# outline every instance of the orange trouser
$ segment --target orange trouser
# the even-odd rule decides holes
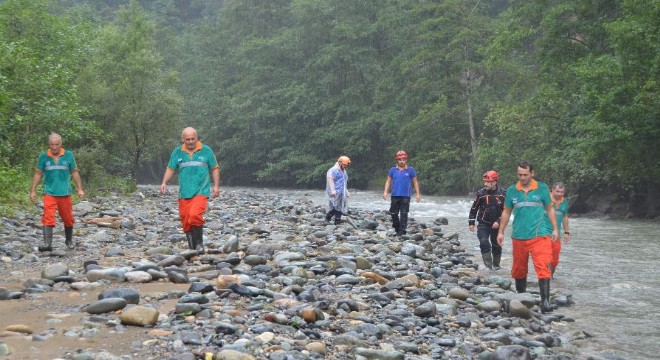
[[[56,221],[55,212],[57,210],[63,222],[65,227],[72,227],[75,222],[72,207],[72,196],[60,196],[44,195],[43,198],[44,210],[43,208],[42,224],[45,226],[56,226]]]
[[[182,225],[184,232],[191,232],[193,226],[202,226],[205,222],[203,215],[206,212],[208,196],[196,196],[189,199],[179,199],[179,212]]]
[[[551,263],[553,267],[553,269],[556,269],[559,263],[560,252],[562,247],[561,243],[561,239],[556,241],[552,241],[552,259]]]
[[[527,277],[528,271],[528,263],[529,255],[531,255],[535,271],[538,279],[548,279],[552,276],[548,266],[552,260],[552,240],[551,236],[542,236],[527,240],[520,240],[512,239],[513,262],[512,267],[511,274],[514,279],[522,279]]]

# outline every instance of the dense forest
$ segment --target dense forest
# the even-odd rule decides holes
[[[99,190],[124,182],[159,182],[171,149],[179,143],[182,127],[193,126],[218,155],[224,185],[312,188],[323,188],[325,172],[342,153],[352,158],[350,188],[380,188],[397,150],[406,149],[419,176],[423,194],[466,195],[480,187],[483,171],[497,169],[505,185],[515,181],[516,162],[525,159],[535,164],[537,178],[547,183],[567,182],[574,214],[595,212],[652,219],[660,215],[660,167],[658,82],[660,78],[660,0],[225,0],[0,0],[0,199],[25,195],[39,150],[45,149],[50,131],[62,134],[65,148],[74,149],[84,182]]]

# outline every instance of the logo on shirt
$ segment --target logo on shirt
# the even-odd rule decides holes
[[[206,162],[206,160],[207,160],[205,156],[199,156],[197,159],[199,160],[197,161]]]
[[[531,197],[531,200],[536,201],[540,201],[540,196],[535,194],[534,193]]]

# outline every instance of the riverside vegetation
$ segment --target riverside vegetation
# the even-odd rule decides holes
[[[159,182],[164,164],[185,126],[196,127],[222,163],[223,185],[233,186],[317,188],[329,165],[342,153],[352,158],[351,187],[361,189],[382,187],[383,171],[391,166],[396,150],[405,149],[418,173],[423,193],[463,196],[478,189],[483,171],[497,169],[504,185],[515,181],[515,163],[524,159],[536,165],[537,177],[547,183],[566,182],[573,215],[596,212],[614,217],[656,218],[659,214],[660,158],[659,42],[660,10],[656,1],[626,0],[481,1],[477,0],[420,1],[416,0],[272,0],[226,1],[121,0],[0,0],[0,172],[15,169],[29,177],[50,132],[62,134],[65,147],[74,150],[84,182],[108,191],[108,175],[143,183]],[[7,204],[1,187],[0,204]],[[19,191],[14,181],[7,189]]]

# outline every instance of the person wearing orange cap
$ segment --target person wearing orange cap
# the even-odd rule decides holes
[[[551,193],[553,208],[554,206],[560,237],[563,229],[563,237],[561,237],[564,243],[568,243],[570,239],[569,221],[568,210],[568,205],[566,199],[564,198],[565,192],[565,184],[561,182],[558,182],[552,185]],[[562,246],[561,241],[554,241],[552,244],[551,278],[553,278],[556,269],[559,263],[559,259]]]
[[[484,265],[489,269],[499,270],[500,268],[502,249],[497,242],[497,236],[501,214],[503,209],[505,198],[504,190],[498,186],[499,175],[495,170],[490,170],[483,174],[482,179],[484,183],[484,187],[478,191],[469,213],[469,230],[475,232],[475,221],[478,220],[477,231],[477,235]]]
[[[326,222],[331,222],[333,215],[335,225],[341,224],[341,216],[347,212],[347,200],[349,196],[347,187],[348,177],[347,168],[351,162],[349,157],[341,155],[333,166],[327,171],[326,178],[326,194],[327,198],[326,207],[326,214],[325,218]]]
[[[558,229],[555,212],[547,184],[534,180],[534,168],[528,161],[520,161],[518,165],[517,172],[518,182],[507,189],[504,207],[501,217],[497,240],[499,245],[503,247],[504,233],[512,213],[514,217],[512,228],[512,254],[513,260],[511,275],[515,281],[515,286],[518,293],[526,292],[529,256],[531,256],[538,282],[541,298],[541,311],[545,313],[553,310],[550,300],[550,281],[551,273],[550,266],[552,259],[552,241],[558,241]]]
[[[384,188],[383,199],[387,200],[387,196],[391,189],[391,203],[389,211],[391,215],[393,227],[397,236],[405,235],[407,231],[407,225],[410,202],[412,194],[412,186],[414,186],[416,194],[416,202],[420,202],[421,198],[417,176],[413,167],[407,164],[408,155],[405,151],[401,150],[396,153],[397,164],[389,170]]]

